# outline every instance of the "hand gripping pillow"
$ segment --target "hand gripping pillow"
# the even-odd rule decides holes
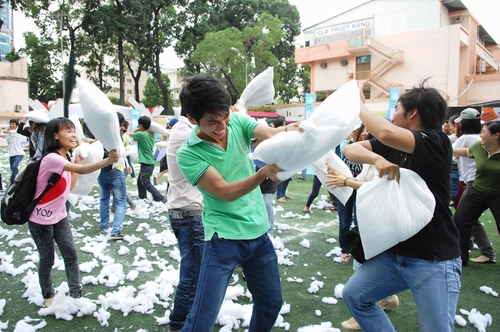
[[[116,149],[120,156],[124,156],[124,145],[120,133],[120,129],[118,121],[117,112],[108,97],[93,84],[87,81],[76,78],[82,110],[84,115],[84,119],[89,129],[96,138],[101,142],[103,147],[109,151]]]
[[[85,143],[81,143],[75,150],[75,154],[78,153],[83,159],[81,164],[84,165],[93,163],[99,161],[103,159],[104,151],[103,146],[99,140],[91,144]],[[95,184],[100,173],[100,170],[98,170],[88,174],[80,174],[74,187],[71,189],[70,193],[77,195],[88,195],[91,190]]]
[[[342,174],[348,175],[352,174],[349,168],[342,159],[340,159],[331,149],[327,154],[315,162],[311,165],[315,174],[328,191],[335,195],[341,202],[345,205],[348,200],[352,194],[353,190],[351,187],[338,187],[334,189],[330,188],[325,185],[326,180],[328,180],[327,175],[327,165],[329,165],[335,169]]]
[[[251,107],[255,107],[264,105],[272,103],[274,99],[274,94],[275,92],[273,83],[274,71],[273,67],[269,67],[264,71],[262,72],[253,79],[250,82],[246,87],[242,93],[236,105],[240,113],[247,113],[247,109]]]
[[[359,90],[356,80],[351,80],[327,98],[309,118],[301,122],[300,126],[305,132],[294,131],[282,132],[258,145],[253,154],[253,159],[258,159],[267,164],[275,164],[286,172],[278,173],[278,179],[284,180],[318,160],[348,137],[358,122],[360,105]]]
[[[435,198],[422,178],[411,170],[400,168],[400,180],[399,184],[394,180],[387,180],[387,175],[380,179],[364,183],[358,190],[356,198],[356,209],[359,231],[365,254],[367,260],[394,246],[398,243],[406,240],[416,234],[429,223],[433,216],[435,205]]]

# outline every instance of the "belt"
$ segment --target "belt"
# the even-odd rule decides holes
[[[185,217],[199,216],[202,215],[202,210],[197,209],[195,210],[169,210],[168,213],[172,218],[177,219],[182,219]]]

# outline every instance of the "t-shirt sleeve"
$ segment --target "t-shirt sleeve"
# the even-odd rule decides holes
[[[234,113],[230,116],[233,118],[234,116],[239,123],[241,125],[239,126],[243,131],[244,136],[246,141],[250,142],[250,141],[253,136],[253,132],[256,127],[259,123],[249,116],[245,114]]]
[[[178,151],[176,155],[178,165],[181,171],[189,183],[193,185],[196,185],[199,179],[206,171],[210,165],[209,163],[190,151],[186,147],[188,143],[184,143]]]
[[[480,149],[482,148],[481,143],[481,141],[477,141],[469,147],[469,157],[474,159],[479,150]]]

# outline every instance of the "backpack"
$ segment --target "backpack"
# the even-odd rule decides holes
[[[30,217],[35,207],[52,186],[60,179],[61,175],[57,173],[53,173],[49,179],[46,187],[42,193],[35,199],[36,184],[41,162],[45,154],[41,159],[28,163],[25,168],[20,171],[11,185],[6,190],[1,202],[1,218],[4,223],[8,225],[20,225],[26,223]]]

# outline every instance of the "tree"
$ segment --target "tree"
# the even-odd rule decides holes
[[[142,102],[145,106],[149,108],[161,105],[163,105],[163,94],[158,84],[156,77],[149,77],[147,81],[143,92],[144,96]],[[173,114],[173,108],[172,110],[173,102],[173,97],[171,92],[169,96],[170,101],[167,109],[164,105],[166,111],[163,111],[167,114]],[[162,81],[168,86],[170,85],[170,81],[168,75],[162,73]]]
[[[26,47],[22,49],[21,48],[20,53],[29,56],[31,62],[28,64],[29,96],[32,99],[37,99],[44,102],[56,99],[62,95],[62,81],[56,80],[53,76],[57,69],[53,62],[54,54],[58,50],[58,45],[53,43],[50,39],[46,39],[43,37],[37,37],[33,32],[28,32],[24,34]]]
[[[11,62],[11,63],[16,61],[20,59],[21,57],[15,50],[12,46],[10,52],[5,55],[5,57],[7,60],[7,61]]]

